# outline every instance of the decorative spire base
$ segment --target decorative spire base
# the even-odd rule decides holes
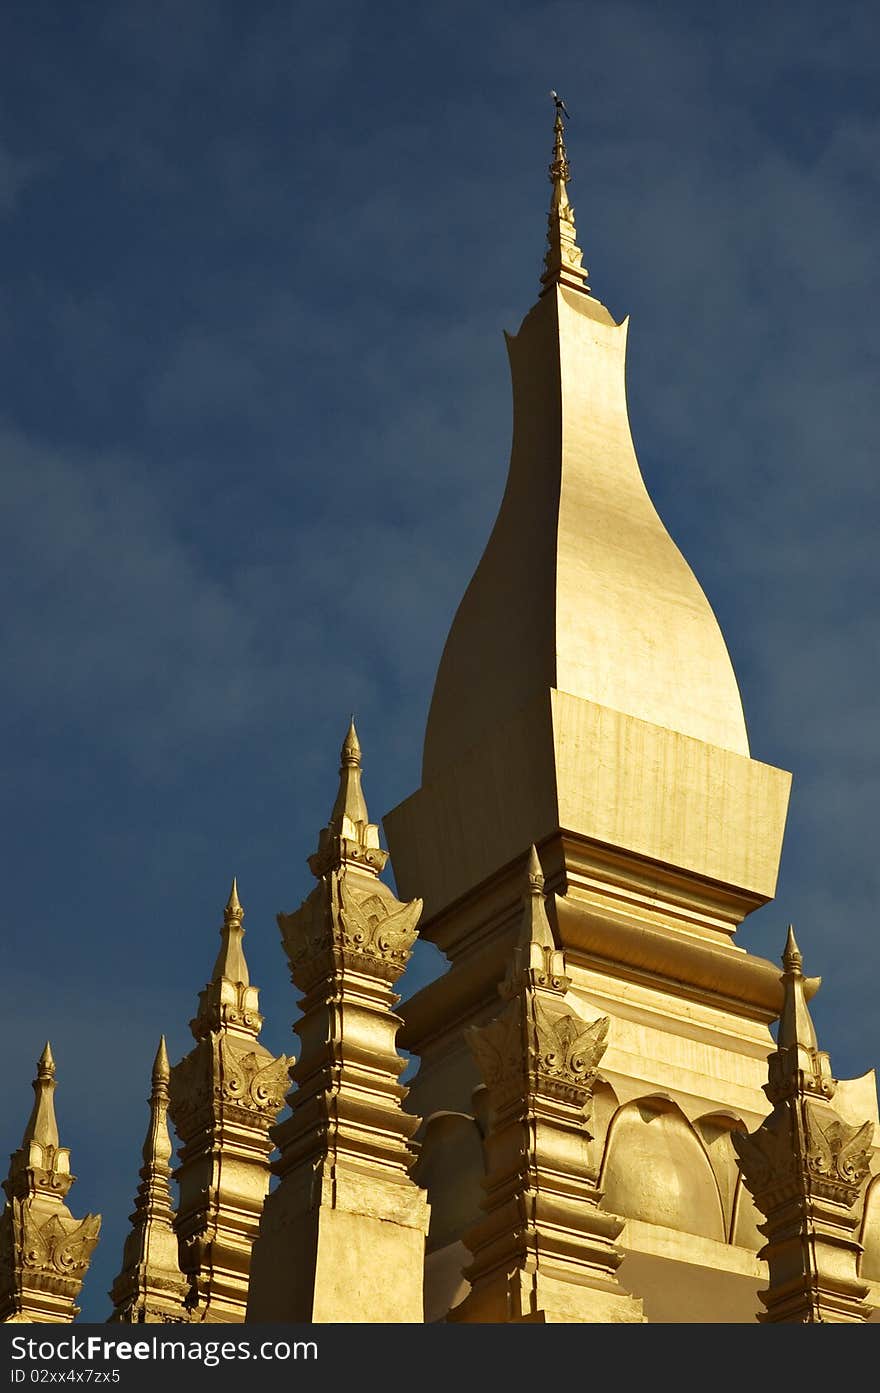
[[[378,828],[369,822],[360,786],[360,751],[353,725],[344,745],[339,797],[310,864],[319,882],[297,912],[277,916],[293,982],[303,993],[297,1030],[302,1043],[301,1058],[290,1074],[298,1086],[288,1097],[293,1115],[271,1131],[281,1155],[272,1167],[279,1185],[267,1198],[253,1256],[248,1321],[409,1323],[423,1321],[422,1282],[428,1207],[424,1192],[409,1177],[414,1157],[408,1143],[420,1120],[401,1109],[408,1090],[398,1081],[406,1063],[397,1052],[394,984],[405,969],[415,940],[421,900],[402,905],[378,877],[387,855],[379,849]]]
[[[449,1313],[450,1322],[641,1323],[642,1305],[622,1288],[616,1275],[624,1253],[616,1244],[624,1220],[601,1209],[596,1169],[590,1164],[587,1126],[598,1065],[606,1047],[608,1017],[587,1022],[563,1001],[568,984],[563,953],[555,947],[543,900],[543,881],[535,847],[531,848],[520,939],[499,992],[510,1003],[489,1026],[468,1028],[467,1037],[488,1091],[489,1129],[486,1139],[485,1217],[463,1235],[474,1261],[463,1271],[472,1288],[463,1302]]]

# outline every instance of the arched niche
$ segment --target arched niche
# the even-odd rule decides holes
[[[598,1169],[604,1152],[610,1124],[619,1107],[619,1100],[614,1089],[600,1074],[595,1082],[589,1115],[586,1121],[587,1129],[592,1139],[589,1145],[590,1163]]]
[[[721,1200],[726,1233],[732,1237],[740,1178],[738,1162],[732,1139],[734,1133],[747,1133],[748,1129],[742,1118],[728,1110],[716,1110],[695,1119],[694,1127],[704,1145],[718,1188]]]
[[[880,1175],[872,1180],[866,1193],[860,1239],[864,1249],[860,1264],[860,1276],[867,1280],[880,1281]]]
[[[752,1196],[740,1177],[736,1188],[731,1235],[732,1244],[757,1252],[765,1245],[767,1239],[759,1230],[758,1225],[764,1222],[764,1217],[758,1209]]]
[[[461,1239],[463,1232],[482,1215],[484,1161],[480,1129],[472,1116],[455,1112],[437,1112],[427,1119],[418,1159],[412,1171],[415,1182],[426,1189],[431,1210],[427,1245],[429,1252]]]
[[[635,1101],[621,1108],[611,1123],[600,1179],[604,1208],[626,1219],[637,1219],[724,1242],[726,1235],[719,1191],[704,1146],[681,1110],[668,1098],[652,1097]]]

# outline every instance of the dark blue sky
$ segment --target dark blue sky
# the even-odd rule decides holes
[[[554,86],[569,103],[573,201],[594,289],[618,319],[631,313],[629,395],[636,444],[650,492],[717,611],[740,679],[754,756],[795,772],[778,900],[746,923],[741,942],[776,960],[792,918],[810,971],[825,977],[815,1020],[841,1077],[877,1064],[878,726],[877,247],[880,23],[873,4],[457,4],[34,3],[5,5],[0,26],[0,555],[3,569],[4,1155],[19,1143],[36,1059],[48,1034],[58,1059],[60,1127],[80,1179],[70,1195],[74,1212],[103,1211],[106,1226],[83,1296],[84,1317],[104,1319],[137,1178],[151,1060],[163,1029],[174,1060],[188,1048],[187,1024],[212,963],[231,874],[239,875],[252,977],[262,988],[266,1044],[289,1050],[295,1005],[273,916],[296,906],[312,882],[305,861],[335,796],[338,749],[353,708],[365,751],[367,801],[376,820],[418,785],[424,719],[447,626],[490,530],[504,482],[510,435],[509,385],[501,329],[514,330],[536,297],[543,253]],[[425,947],[408,984],[435,967]]]

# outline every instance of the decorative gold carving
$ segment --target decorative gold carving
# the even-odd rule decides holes
[[[351,965],[359,961],[370,970],[378,964],[387,969],[391,980],[396,980],[408,962],[417,934],[417,925],[422,907],[421,899],[401,905],[392,896],[367,889],[356,890],[350,885],[344,869],[339,869],[326,884],[319,885],[296,913],[277,915],[292,972],[334,950],[344,954]]]
[[[573,1088],[589,1089],[595,1080],[599,1062],[606,1049],[609,1024],[609,1017],[602,1017],[587,1025],[568,1008],[552,1011],[537,998],[534,1005],[537,1046],[537,1067],[539,1075],[553,1082]]]
[[[773,1127],[766,1123],[754,1133],[735,1132],[730,1135],[735,1152],[740,1159],[744,1182],[754,1196],[771,1188],[787,1184],[796,1173],[797,1167],[789,1119],[784,1114]]]
[[[523,1044],[520,1002],[514,1002],[493,1021],[483,1027],[467,1027],[465,1031],[466,1040],[475,1057],[485,1084],[490,1090],[500,1090],[513,1083],[518,1086],[521,1082],[526,1066]]]
[[[83,1278],[98,1240],[101,1222],[99,1216],[90,1215],[79,1222],[64,1219],[57,1212],[40,1224],[26,1208],[21,1208],[20,1215],[22,1234],[22,1261],[25,1268],[52,1269],[63,1275]]]
[[[806,1154],[807,1166],[811,1173],[831,1183],[835,1191],[840,1187],[841,1197],[845,1203],[853,1205],[869,1172],[873,1133],[873,1124],[869,1120],[861,1125],[849,1125],[833,1115],[823,1121],[818,1108],[807,1100],[804,1106],[807,1145]]]

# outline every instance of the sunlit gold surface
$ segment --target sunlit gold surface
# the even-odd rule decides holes
[[[616,1277],[624,1253],[615,1243],[624,1221],[598,1207],[602,1196],[589,1156],[589,1122],[598,1067],[606,1046],[608,1017],[586,1020],[564,999],[569,984],[564,954],[556,948],[544,906],[544,878],[534,846],[530,851],[520,930],[499,994],[506,1004],[494,1021],[466,1032],[487,1090],[485,1216],[465,1229],[463,1241],[473,1258],[461,1273],[471,1288],[464,1301],[448,1313],[450,1321],[520,1323],[641,1322],[641,1304],[629,1296]]]
[[[408,1142],[419,1121],[400,1107],[408,1090],[398,1082],[405,1065],[395,1046],[400,1020],[392,1011],[397,999],[392,989],[409,959],[422,906],[419,898],[403,905],[379,878],[388,856],[380,847],[377,825],[370,823],[361,784],[361,752],[353,722],[343,744],[339,792],[315,854],[308,861],[319,883],[295,913],[277,916],[294,984],[302,991],[302,1016],[296,1026],[303,1048],[291,1076],[297,1086],[289,1096],[293,1114],[271,1132],[281,1154],[272,1167],[280,1182],[266,1201],[253,1257],[248,1320],[417,1323],[423,1320],[423,1260],[429,1213],[425,1193],[409,1177],[414,1157]]]
[[[234,880],[221,929],[221,945],[211,979],[200,994],[198,1012],[190,1026],[197,1045],[170,1073],[170,1114],[181,1143],[177,1170],[180,1198],[174,1227],[178,1237],[180,1265],[189,1282],[185,1308],[193,1321],[242,1322],[246,1314],[251,1252],[269,1182],[270,1129],[282,1107],[290,1060],[285,1054],[276,1058],[257,1040],[263,1021],[258,1008],[258,989],[251,984],[243,949],[243,912]]]
[[[557,114],[548,262],[541,298],[509,344],[514,394],[514,434],[508,482],[493,533],[454,620],[439,667],[425,738],[422,787],[384,819],[399,891],[426,899],[421,933],[446,953],[451,970],[405,1003],[402,1043],[421,1057],[408,1104],[424,1118],[419,1175],[461,1169],[465,1195],[437,1183],[426,1273],[426,1305],[435,1320],[467,1294],[467,1251],[463,1238],[474,1224],[473,1131],[485,1137],[479,1073],[464,1042],[468,1026],[486,1027],[498,1017],[497,992],[516,942],[519,889],[530,842],[536,843],[550,892],[548,914],[571,981],[566,1001],[586,1019],[609,1018],[607,1046],[593,1093],[591,1160],[610,1207],[624,1218],[622,1275],[652,1320],[705,1320],[729,1298],[736,1319],[755,1320],[763,1266],[756,1205],[743,1185],[732,1137],[758,1127],[769,1109],[764,1093],[771,1024],[784,1005],[778,969],[736,944],[738,924],[774,895],[791,779],[787,773],[751,759],[739,693],[724,642],[707,599],[654,511],[639,472],[627,419],[624,365],[626,329],[563,268],[559,229],[576,245],[573,215],[563,188],[568,168]]]
[[[805,997],[802,958],[791,927],[782,959],[784,998],[775,1050],[768,1056],[769,1076],[765,1090],[774,1110],[753,1134],[733,1137],[744,1180],[765,1218],[761,1228],[768,1241],[760,1253],[769,1266],[769,1285],[760,1295],[767,1311],[758,1318],[773,1323],[859,1323],[870,1315],[868,1283],[858,1278],[862,1251],[857,1239],[864,1187],[870,1172],[874,1127],[872,1117],[849,1123],[833,1105],[838,1083],[832,1076],[828,1054],[821,1052]]]
[[[144,1144],[141,1180],[130,1221],[132,1226],[124,1247],[122,1268],[112,1287],[113,1312],[109,1320],[130,1323],[177,1323],[190,1318],[185,1303],[188,1284],[179,1267],[177,1237],[174,1230],[174,1213],[170,1190],[172,1146],[167,1120],[170,1067],[163,1035],[153,1064],[149,1124]]]
[[[780,970],[736,943],[738,925],[774,895],[789,795],[790,775],[750,758],[736,678],[710,605],[647,497],[629,432],[624,377],[626,331],[590,293],[574,222],[561,100],[556,101],[547,251],[539,301],[509,344],[514,391],[514,436],[508,484],[486,551],[456,615],[440,665],[425,738],[422,787],[385,818],[400,900],[380,878],[387,860],[361,788],[361,751],[353,722],[343,743],[338,794],[309,865],[318,883],[297,911],[277,916],[292,980],[301,992],[300,1060],[273,1055],[257,1041],[263,1022],[243,951],[243,910],[233,881],[216,962],[191,1026],[196,1046],[171,1070],[162,1042],[154,1064],[143,1164],[110,1320],[132,1322],[641,1322],[856,1321],[880,1319],[880,1123],[874,1074],[838,1082],[817,1043],[808,1005],[819,979],[805,979],[792,933]],[[55,1067],[48,1045],[38,1065],[33,1112],[10,1167],[0,1228],[0,1320],[70,1321],[101,1220],[75,1220],[63,1201],[73,1180],[54,1118]],[[395,988],[419,933],[443,950],[451,969],[396,1010]],[[169,1115],[179,1138],[177,1213],[169,1191]],[[420,1059],[411,1090],[400,1083],[399,1041]]]
[[[11,1155],[9,1173],[3,1185],[8,1200],[0,1220],[0,1322],[71,1322],[80,1311],[75,1303],[99,1235],[101,1216],[88,1215],[82,1220],[75,1219],[64,1201],[75,1179],[70,1170],[70,1151],[60,1145],[54,1105],[56,1065],[48,1041],[37,1065],[37,1076],[33,1083],[35,1098],[20,1147]]]

